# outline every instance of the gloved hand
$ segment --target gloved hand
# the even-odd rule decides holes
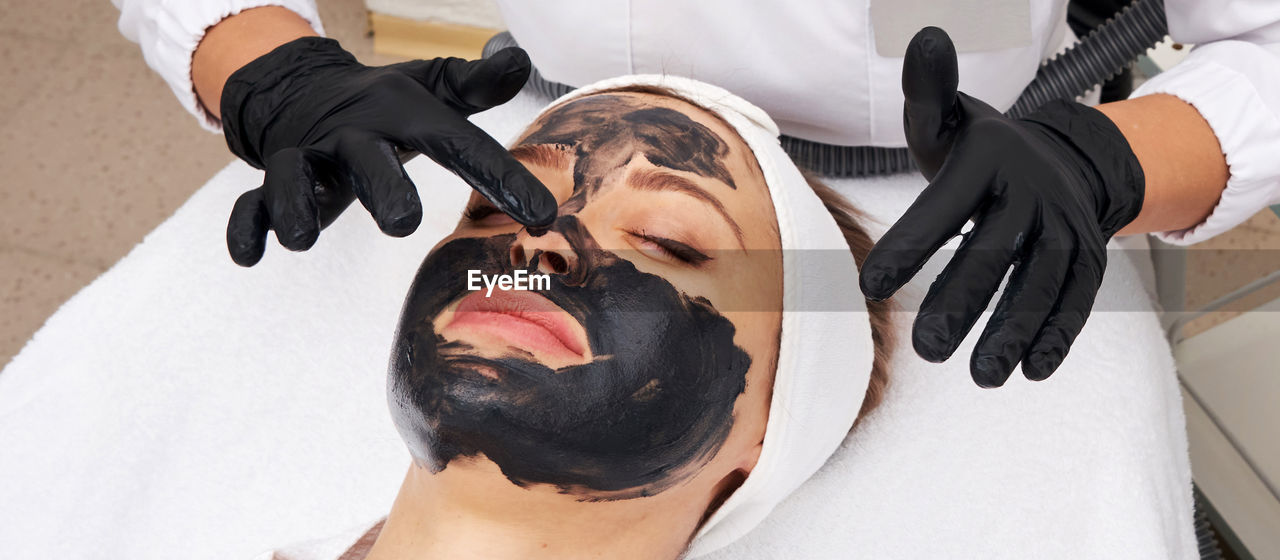
[[[263,255],[268,228],[274,230],[281,245],[294,251],[310,249],[320,233],[357,197],[386,234],[399,237],[414,232],[422,219],[421,199],[400,163],[419,151],[458,175],[501,210],[532,229],[549,227],[557,212],[553,195],[499,143],[465,118],[505,102],[520,90],[532,69],[526,53],[516,47],[505,49],[488,59],[468,62],[457,58],[412,61],[380,67],[363,66],[334,40],[307,36],[281,46],[241,68],[228,79],[220,101],[225,135],[231,151],[255,167],[267,170],[263,186],[244,193],[235,204],[228,224],[227,243],[234,262],[252,267]]]
[[[959,92],[955,48],[944,30],[930,27],[918,32],[908,47],[903,68],[904,122],[909,149],[930,184],[876,245],[864,262],[860,284],[865,296],[879,300],[890,296],[915,275],[927,260],[972,218],[974,226],[926,294],[913,327],[912,345],[921,357],[938,363],[949,358],[985,309],[1011,265],[1013,270],[1003,295],[977,343],[969,365],[974,382],[985,387],[1002,386],[1020,361],[1024,375],[1031,380],[1045,380],[1061,363],[1089,315],[1106,266],[1106,241],[1139,214],[1145,189],[1143,170],[1122,133],[1102,112],[1073,102],[1052,102],[1024,119],[1010,119],[981,101]]]

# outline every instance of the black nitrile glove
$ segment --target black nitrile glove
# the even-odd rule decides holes
[[[1013,270],[1003,295],[976,346],[970,364],[973,380],[983,387],[1002,386],[1020,361],[1027,379],[1045,380],[1061,363],[1089,315],[1106,266],[1106,242],[1137,216],[1143,202],[1145,175],[1122,132],[1100,111],[1072,102],[1053,102],[1022,119],[1010,119],[981,101],[956,91],[958,79],[955,49],[946,32],[930,27],[918,32],[908,47],[903,68],[904,124],[911,153],[930,184],[870,252],[861,271],[861,288],[867,297],[879,300],[890,296],[917,273],[927,260],[971,219],[976,223],[927,293],[913,327],[913,347],[922,358],[939,363],[950,357],[984,310],[1012,264]]]
[[[319,234],[357,197],[386,234],[399,237],[413,233],[423,217],[419,195],[400,163],[420,152],[460,176],[498,208],[530,228],[545,228],[555,219],[556,203],[549,191],[500,144],[465,118],[507,101],[522,88],[532,68],[525,52],[513,46],[479,62],[456,59],[419,60],[379,67],[365,67],[330,38],[306,37],[287,43],[238,70],[227,80],[220,102],[225,135],[231,151],[254,167],[267,170],[263,186],[243,194],[236,202],[228,224],[227,243],[234,262],[252,267],[263,255],[268,228],[274,230],[281,245],[292,250],[306,250],[314,244]]]

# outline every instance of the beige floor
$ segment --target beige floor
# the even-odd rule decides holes
[[[0,364],[6,363],[61,304],[123,256],[231,158],[220,136],[204,133],[173,98],[166,85],[145,66],[138,49],[115,30],[116,11],[107,0],[0,0],[0,174]],[[1255,217],[1245,226],[1199,247],[1191,257],[1190,300],[1199,304],[1280,266],[1280,221],[1268,212]],[[395,60],[374,54],[362,0],[319,0],[326,30],[366,62],[381,64]],[[1266,298],[1280,297],[1280,291],[1272,290]]]
[[[6,364],[59,306],[123,256],[218,170],[233,159],[221,136],[204,132],[176,101],[166,84],[145,65],[137,45],[126,40],[116,29],[117,11],[108,0],[0,0],[0,157],[0,364]],[[400,60],[374,54],[362,0],[319,0],[326,31],[367,63],[383,64]]]

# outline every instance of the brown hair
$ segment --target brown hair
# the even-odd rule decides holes
[[[896,341],[891,322],[892,298],[881,301],[866,300],[873,341],[874,354],[871,375],[854,427],[869,413],[881,403],[889,384],[889,364]],[[839,226],[859,269],[875,243],[860,221],[868,219],[865,213],[855,207],[846,199],[811,173],[804,172],[805,179]],[[603,90],[592,94],[623,92],[650,94],[676,99],[697,107],[714,118],[736,134],[736,129],[719,115],[702,107],[697,103],[671,90],[659,86],[643,85],[634,85]],[[739,141],[746,142],[739,137]]]

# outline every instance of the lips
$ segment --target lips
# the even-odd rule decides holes
[[[445,328],[463,328],[485,332],[498,337],[515,346],[532,351],[579,359],[586,356],[587,346],[582,327],[563,309],[548,299],[533,292],[495,290],[489,298],[481,291],[473,292],[463,298],[455,309],[453,318]]]

